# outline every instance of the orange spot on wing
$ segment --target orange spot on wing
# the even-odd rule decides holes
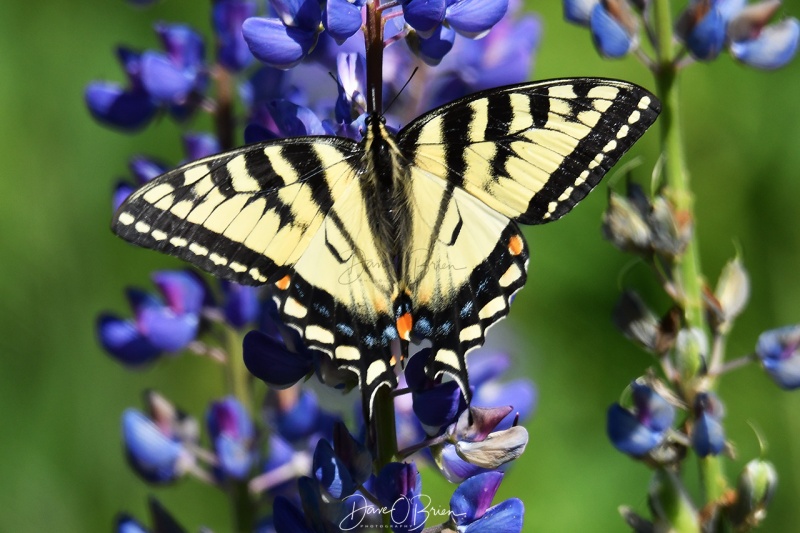
[[[410,339],[410,334],[413,324],[413,319],[411,313],[406,312],[397,319],[396,326],[399,336],[402,340],[409,341]]]
[[[519,235],[513,235],[509,240],[508,244],[508,248],[511,254],[516,256],[521,254],[524,247],[524,243],[522,237]]]
[[[289,287],[290,283],[290,275],[285,275],[284,277],[279,280],[275,283],[276,287],[281,290],[285,290]]]

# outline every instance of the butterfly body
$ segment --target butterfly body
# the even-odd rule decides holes
[[[517,223],[538,224],[558,219],[582,199],[658,116],[658,100],[639,86],[613,80],[578,78],[508,86],[472,95],[426,113],[393,135],[378,115],[368,116],[364,138],[360,142],[338,137],[300,137],[256,144],[187,164],[144,185],[121,206],[113,222],[114,231],[131,242],[178,256],[220,277],[247,284],[270,284],[285,323],[298,330],[308,345],[328,354],[337,366],[356,373],[369,406],[380,386],[395,386],[392,346],[416,339],[431,339],[434,351],[428,369],[432,376],[448,373],[457,381],[467,399],[470,393],[466,363],[466,352],[483,344],[486,330],[507,314],[511,296],[525,284],[529,251]]]

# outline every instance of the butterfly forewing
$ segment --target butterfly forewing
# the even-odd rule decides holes
[[[605,174],[656,119],[660,109],[657,99],[641,87],[615,80],[579,78],[532,83],[491,90],[469,96],[423,115],[398,134],[401,149],[413,155],[417,165],[467,191],[495,210],[522,223],[535,224],[554,220],[564,215],[586,196]]]

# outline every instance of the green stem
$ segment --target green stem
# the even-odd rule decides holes
[[[657,92],[662,104],[662,113],[660,119],[662,150],[665,165],[666,193],[673,204],[678,217],[694,222],[694,197],[690,187],[690,179],[686,164],[680,124],[680,102],[677,84],[677,74],[674,55],[672,21],[669,0],[656,0],[654,4],[654,17],[658,56],[655,73]],[[700,267],[696,239],[693,234],[683,254],[676,261],[674,276],[682,298],[681,302],[687,327],[705,330]],[[686,351],[677,363],[683,382],[688,384],[693,380],[702,367],[701,354],[694,348]]]
[[[257,412],[257,407],[252,402],[253,396],[248,372],[244,364],[242,350],[242,336],[237,330],[230,326],[222,323],[225,347],[228,356],[225,366],[225,378],[227,392],[235,397],[252,417],[253,413]],[[256,502],[249,490],[247,482],[229,479],[227,483],[226,490],[231,503],[233,517],[233,531],[239,533],[252,532],[256,518]]]
[[[653,12],[658,58],[654,72],[658,95],[662,102],[662,113],[660,118],[662,155],[665,165],[666,193],[673,204],[679,220],[688,221],[694,225],[694,196],[690,187],[690,178],[686,165],[680,122],[680,101],[677,83],[677,71],[675,49],[673,45],[673,24],[670,0],[655,0]],[[707,331],[703,307],[702,280],[696,232],[693,232],[684,253],[676,259],[673,275],[680,294],[686,327]],[[699,459],[702,492],[705,502],[716,502],[723,494],[727,484],[720,461],[716,456]],[[678,354],[677,365],[681,384],[688,401],[692,401],[694,386],[704,366],[697,346],[692,346]]]

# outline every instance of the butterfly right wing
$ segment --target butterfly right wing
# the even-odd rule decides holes
[[[327,352],[338,366],[352,371],[358,375],[362,388],[371,394],[382,385],[394,385],[394,375],[389,364],[389,345],[394,337],[391,303],[397,284],[391,262],[370,231],[360,181],[363,152],[357,143],[346,139],[327,137],[304,137],[253,145],[196,161],[158,177],[132,194],[120,207],[111,224],[114,232],[132,243],[180,257],[218,277],[249,285],[271,284],[284,322],[301,333],[308,346]]]

